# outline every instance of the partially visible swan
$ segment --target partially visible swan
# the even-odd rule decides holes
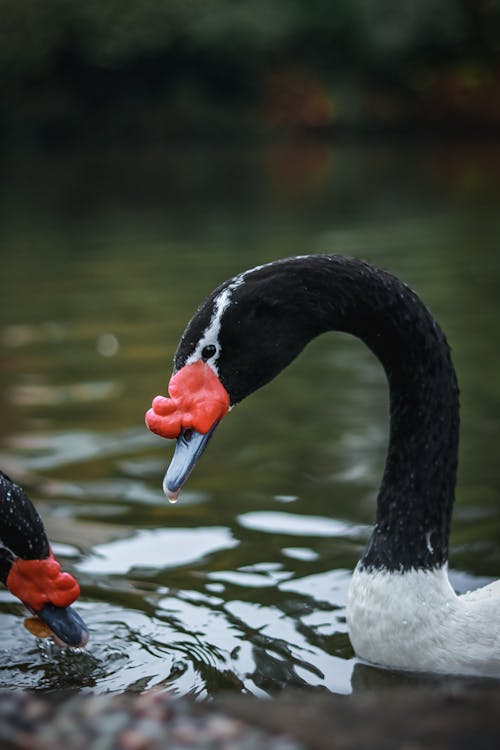
[[[21,488],[0,470],[0,581],[33,613],[48,626],[59,646],[85,646],[88,640],[88,630],[83,620],[70,605],[76,600],[80,592],[79,585],[70,574],[61,572],[59,563],[55,560],[40,517],[31,501]]]
[[[232,406],[275,377],[316,336],[327,331],[345,331],[362,339],[385,368],[390,390],[390,437],[386,465],[378,495],[376,522],[367,547],[352,576],[348,596],[347,615],[350,638],[358,656],[370,662],[392,668],[462,674],[500,676],[500,580],[469,594],[456,596],[447,576],[448,543],[456,478],[459,418],[458,388],[446,338],[415,292],[395,277],[361,260],[325,255],[288,258],[251,269],[223,283],[201,304],[184,332],[175,355],[174,372],[169,385],[170,398],[156,397],[145,418],[152,432],[177,440],[176,452],[163,482],[166,493],[175,498],[220,420]]]

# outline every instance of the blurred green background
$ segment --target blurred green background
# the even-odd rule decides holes
[[[410,133],[494,133],[500,124],[500,0],[217,0],[43,0],[0,0],[0,135],[3,142],[60,145],[83,139],[107,143],[176,138],[257,138],[314,131],[318,134],[387,132]]]

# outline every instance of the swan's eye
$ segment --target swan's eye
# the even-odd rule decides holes
[[[202,349],[201,355],[203,360],[205,361],[209,359],[214,356],[217,350],[215,345],[211,344],[206,346]]]

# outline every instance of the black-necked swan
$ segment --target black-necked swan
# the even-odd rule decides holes
[[[0,471],[0,580],[34,615],[48,627],[46,634],[50,633],[58,645],[76,647],[85,646],[88,640],[88,629],[81,617],[70,605],[76,600],[80,592],[79,585],[70,574],[61,572],[61,566],[54,557],[41,518],[26,493],[6,475]],[[36,635],[42,630],[35,621],[27,621],[27,628]]]
[[[225,281],[201,304],[183,334],[175,354],[173,374],[169,384],[170,399],[157,395],[145,418],[149,428],[157,434],[178,440],[175,453],[164,480],[165,493],[175,498],[220,420],[232,406],[266,383],[287,366],[315,336],[328,331],[345,331],[363,340],[384,366],[390,390],[390,432],[387,460],[377,500],[376,522],[363,556],[354,570],[348,593],[347,618],[351,642],[358,657],[375,664],[398,669],[500,677],[500,580],[466,595],[456,596],[447,575],[448,544],[456,477],[459,423],[459,402],[456,376],[445,336],[419,297],[398,278],[361,260],[329,255],[291,257],[254,268]]]

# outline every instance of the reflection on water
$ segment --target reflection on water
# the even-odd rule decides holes
[[[94,547],[94,554],[77,565],[77,570],[94,573],[126,574],[137,567],[154,569],[181,566],[198,561],[207,554],[236,546],[237,542],[226,528],[210,527],[209,528],[144,530],[129,538]]]
[[[58,651],[45,642],[38,642],[22,627],[23,607],[6,591],[0,592],[0,687],[116,691],[161,685],[176,694],[211,695],[224,688],[266,694],[289,684],[345,692],[364,686],[412,684],[427,678],[384,672],[355,662],[344,621],[349,575],[368,538],[387,439],[387,391],[382,370],[360,343],[339,334],[318,339],[278,380],[238,407],[223,423],[175,507],[167,504],[160,486],[172,447],[146,431],[142,421],[152,396],[165,390],[178,337],[200,299],[222,280],[247,267],[303,251],[331,251],[362,256],[396,272],[417,288],[439,318],[452,344],[462,390],[461,466],[452,545],[453,583],[460,592],[500,576],[500,506],[496,448],[500,426],[500,351],[495,346],[499,308],[498,153],[348,149],[291,146],[273,151],[160,154],[154,160],[133,155],[21,164],[13,168],[4,206],[0,393],[3,421],[0,465],[26,487],[45,519],[57,555],[82,583],[81,611],[92,631],[88,651],[76,654]]]

